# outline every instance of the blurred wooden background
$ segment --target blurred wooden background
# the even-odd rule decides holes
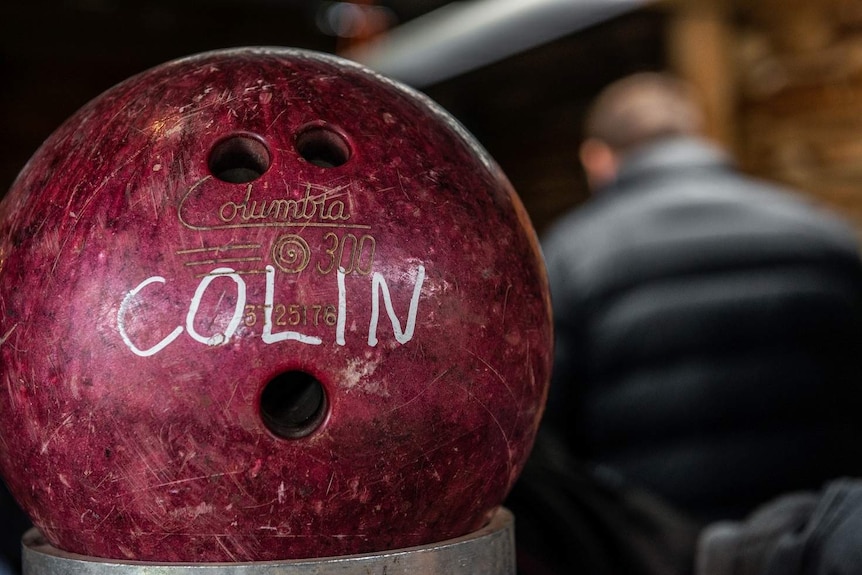
[[[734,151],[743,168],[762,177],[778,180],[810,193],[820,203],[845,214],[862,230],[862,3],[852,0],[758,0],[753,2],[714,0],[669,2],[663,6],[670,16],[668,25],[669,65],[699,85],[711,104],[712,134]]]

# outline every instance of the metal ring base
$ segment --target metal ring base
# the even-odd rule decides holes
[[[515,575],[514,518],[508,510],[500,508],[489,523],[481,529],[462,537],[428,545],[382,552],[314,559],[233,563],[165,563],[115,560],[79,555],[62,551],[48,544],[36,528],[30,530],[23,536],[23,575],[370,575]]]

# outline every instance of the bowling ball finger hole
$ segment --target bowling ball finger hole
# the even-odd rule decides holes
[[[314,165],[326,168],[338,167],[344,164],[350,159],[351,151],[347,141],[337,132],[327,127],[312,127],[299,133],[296,139],[296,149],[305,160]]]
[[[292,439],[304,437],[316,430],[324,420],[328,407],[328,402],[323,385],[310,374],[300,371],[288,371],[278,375],[268,382],[262,392],[260,399],[260,412],[263,422],[270,431],[281,438]]]
[[[212,149],[209,156],[209,167],[211,174],[220,180],[231,183],[246,183],[257,179],[265,173],[270,167],[271,159],[269,151],[264,143],[255,137],[246,135],[235,135],[220,141]]]

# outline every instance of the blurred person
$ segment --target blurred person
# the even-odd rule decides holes
[[[708,525],[700,535],[697,549],[694,575],[862,575],[862,480],[855,478],[842,478],[830,482],[819,492],[811,491],[788,493],[759,507],[743,521],[721,521]]]
[[[855,234],[848,225],[785,188],[747,177],[735,168],[728,154],[702,136],[703,114],[690,87],[667,74],[642,73],[614,82],[598,96],[588,113],[579,155],[594,197],[583,206],[564,216],[542,241],[551,283],[557,341],[554,375],[544,428],[557,436],[576,459],[605,467],[700,522],[742,518],[759,504],[792,490],[819,489],[831,477],[862,475],[862,423],[859,388],[862,378],[862,272]]]

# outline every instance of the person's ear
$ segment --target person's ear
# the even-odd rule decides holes
[[[589,138],[582,142],[579,151],[579,157],[586,174],[589,186],[594,191],[611,183],[616,179],[619,161],[617,155],[609,145],[597,138]]]

